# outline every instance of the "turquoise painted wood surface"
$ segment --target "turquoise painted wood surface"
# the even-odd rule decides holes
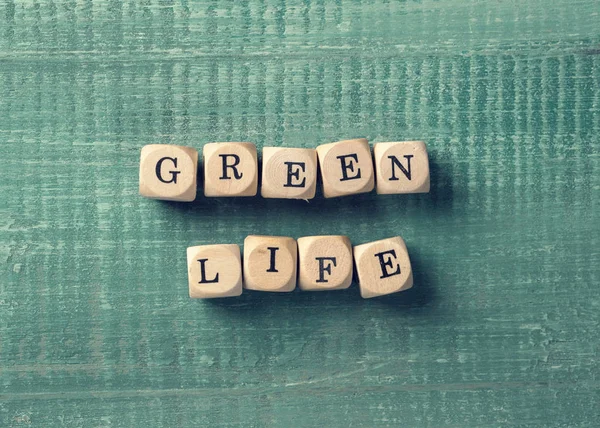
[[[600,3],[595,0],[291,1],[0,1],[0,426],[70,427],[191,426],[434,426],[597,426],[600,419],[600,240]],[[431,194],[389,197],[370,194],[331,201],[293,202],[260,199],[203,199],[193,204],[160,203],[137,196],[138,154],[144,143],[171,143],[199,147],[208,141],[239,140],[265,145],[308,147],[353,136],[372,140],[423,139],[428,142],[432,166]],[[216,302],[191,301],[187,296],[185,247],[203,243],[241,243],[247,234],[309,235],[346,233],[355,244],[399,234],[407,240],[415,273],[415,289],[377,301],[362,301],[355,285],[347,292],[276,294],[245,293],[241,298]]]

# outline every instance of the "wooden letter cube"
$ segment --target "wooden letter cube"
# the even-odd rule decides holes
[[[312,290],[316,291],[345,289],[349,287],[352,281],[353,265],[352,249],[349,238],[344,236],[314,236],[298,238],[299,268],[298,286],[303,290]]]
[[[263,161],[261,192],[262,197],[267,198],[306,199],[311,199],[315,197],[317,178],[317,154],[315,149],[291,148],[263,147]]]
[[[354,257],[357,270],[360,291],[362,298],[369,298],[398,292],[411,288],[413,284],[413,276],[409,256],[405,243],[401,237],[395,237],[359,245],[354,247]]]
[[[147,198],[176,201],[192,201],[196,198],[198,154],[197,150],[187,147],[171,145],[154,144],[144,146],[141,151],[139,177],[139,193]]]
[[[258,173],[257,152],[255,144],[243,142],[225,142],[223,143],[211,143],[204,145],[203,151],[204,165],[204,191],[206,196],[232,197],[237,196],[253,196],[257,195]]]
[[[377,194],[385,194],[426,193],[430,191],[430,181],[429,162],[428,155],[425,143],[421,141],[409,141],[405,142],[398,142],[376,143],[374,147],[375,162],[377,179]]]
[[[252,290],[279,292],[286,292],[293,291],[296,286],[297,260],[297,244],[295,240],[287,237],[265,236],[248,236],[244,242],[244,288]]]
[[[224,244],[222,245],[207,245],[191,247],[187,249],[188,276],[189,282],[189,294],[191,298],[210,298],[239,296],[242,292],[242,269],[239,245]]]
[[[326,198],[370,192],[374,187],[374,175],[373,160],[367,139],[362,138],[321,145],[317,147],[318,158],[323,182],[323,193]]]

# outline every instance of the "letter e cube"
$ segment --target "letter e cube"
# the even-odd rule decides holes
[[[316,192],[317,174],[317,153],[315,149],[293,148],[263,147],[261,196],[265,198],[306,199],[310,199],[314,198]]]
[[[401,237],[395,237],[359,245],[354,247],[354,257],[357,270],[360,293],[363,298],[369,298],[398,292],[411,288],[413,284],[413,276],[409,256],[405,243]]]
[[[326,198],[370,192],[374,187],[374,175],[373,160],[367,139],[362,138],[321,145],[317,147],[318,159],[321,170],[323,194]]]

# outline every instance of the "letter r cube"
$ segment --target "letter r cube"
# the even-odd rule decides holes
[[[255,144],[243,142],[226,142],[222,143],[206,143],[203,148],[204,168],[204,188],[205,196],[231,197],[236,196],[253,196],[257,195],[258,174],[257,151]]]

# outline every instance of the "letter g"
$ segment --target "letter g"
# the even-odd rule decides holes
[[[162,165],[164,161],[168,160],[172,162],[174,167],[177,168],[177,158],[163,157],[157,162],[156,167],[156,175],[159,180],[163,183],[167,184],[172,183],[177,183],[177,175],[181,173],[181,171],[169,171],[172,177],[168,180],[166,180],[162,177],[161,168],[162,170]]]

